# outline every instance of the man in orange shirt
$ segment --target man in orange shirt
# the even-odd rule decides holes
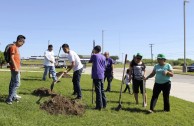
[[[10,48],[10,58],[11,60],[9,64],[10,64],[11,76],[11,78],[9,88],[9,93],[8,97],[6,101],[7,104],[12,104],[13,99],[14,101],[18,101],[19,97],[20,98],[22,97],[17,96],[16,92],[18,87],[19,87],[20,83],[20,58],[19,47],[21,47],[25,42],[25,38],[26,40],[25,36],[21,35],[18,35],[16,42],[14,42],[14,43]]]

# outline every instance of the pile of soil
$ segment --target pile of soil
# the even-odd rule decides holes
[[[65,74],[61,77],[64,78],[71,78],[73,77],[68,74]],[[57,75],[55,76],[59,77],[63,72],[59,72],[55,74]]]
[[[40,88],[39,88],[33,91],[33,94],[39,96],[49,96],[53,94],[50,89],[42,87]]]
[[[57,95],[50,99],[51,100],[46,101],[40,105],[40,108],[44,110],[45,110],[51,114],[55,115],[59,114],[66,115],[83,115],[85,111],[85,106],[80,103],[74,100],[71,100],[67,98],[60,95]]]

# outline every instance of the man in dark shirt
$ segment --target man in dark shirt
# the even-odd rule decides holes
[[[110,52],[105,52],[104,55],[106,58],[106,66],[105,73],[104,82],[107,78],[108,85],[107,86],[106,92],[110,92],[111,90],[111,83],[113,79],[113,71],[114,65],[113,67],[114,62],[113,59],[110,58],[109,53]]]

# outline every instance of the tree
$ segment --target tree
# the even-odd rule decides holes
[[[4,56],[3,52],[0,51],[0,68],[2,68],[3,64],[7,63],[6,62],[4,58]]]
[[[83,55],[78,55],[81,60],[83,57]]]
[[[111,56],[109,57],[116,61],[117,60],[120,58],[117,56]]]

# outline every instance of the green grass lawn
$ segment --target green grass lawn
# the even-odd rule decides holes
[[[21,86],[17,92],[23,97],[19,103],[14,102],[12,105],[7,105],[4,101],[7,96],[8,92],[8,88],[10,77],[10,72],[0,72],[0,126],[81,126],[79,125],[88,126],[86,125],[95,126],[103,126],[107,125],[112,126],[172,126],[194,126],[194,103],[188,102],[174,97],[170,97],[171,105],[171,112],[167,113],[162,111],[163,107],[163,102],[161,96],[158,101],[155,109],[156,113],[151,114],[147,114],[148,107],[144,109],[141,104],[135,105],[134,97],[127,93],[122,94],[122,110],[116,112],[115,109],[118,105],[119,91],[121,82],[117,80],[113,80],[112,87],[113,92],[107,93],[106,94],[108,102],[107,107],[101,111],[93,110],[96,105],[91,103],[91,86],[92,81],[90,75],[82,75],[81,82],[83,97],[82,102],[87,106],[85,114],[82,116],[75,116],[51,115],[43,110],[39,109],[39,104],[36,104],[36,101],[40,98],[31,94],[34,90],[41,87],[45,87],[50,88],[51,78],[46,81],[41,81],[42,73],[33,73],[23,72],[21,75]],[[62,78],[60,83],[56,84],[54,90],[56,92],[70,98],[75,98],[71,95],[72,93],[72,84],[71,79],[67,78]],[[151,90],[147,90],[148,96],[148,106],[149,106],[151,95],[152,94]],[[45,97],[40,102],[42,103],[49,98]],[[105,87],[108,85],[105,83]]]
[[[42,60],[22,60],[21,63],[26,65],[37,64],[43,64],[44,61]]]
[[[188,75],[192,75],[193,77],[194,73],[194,72],[189,72],[185,73],[181,71],[174,71],[175,74]]]

